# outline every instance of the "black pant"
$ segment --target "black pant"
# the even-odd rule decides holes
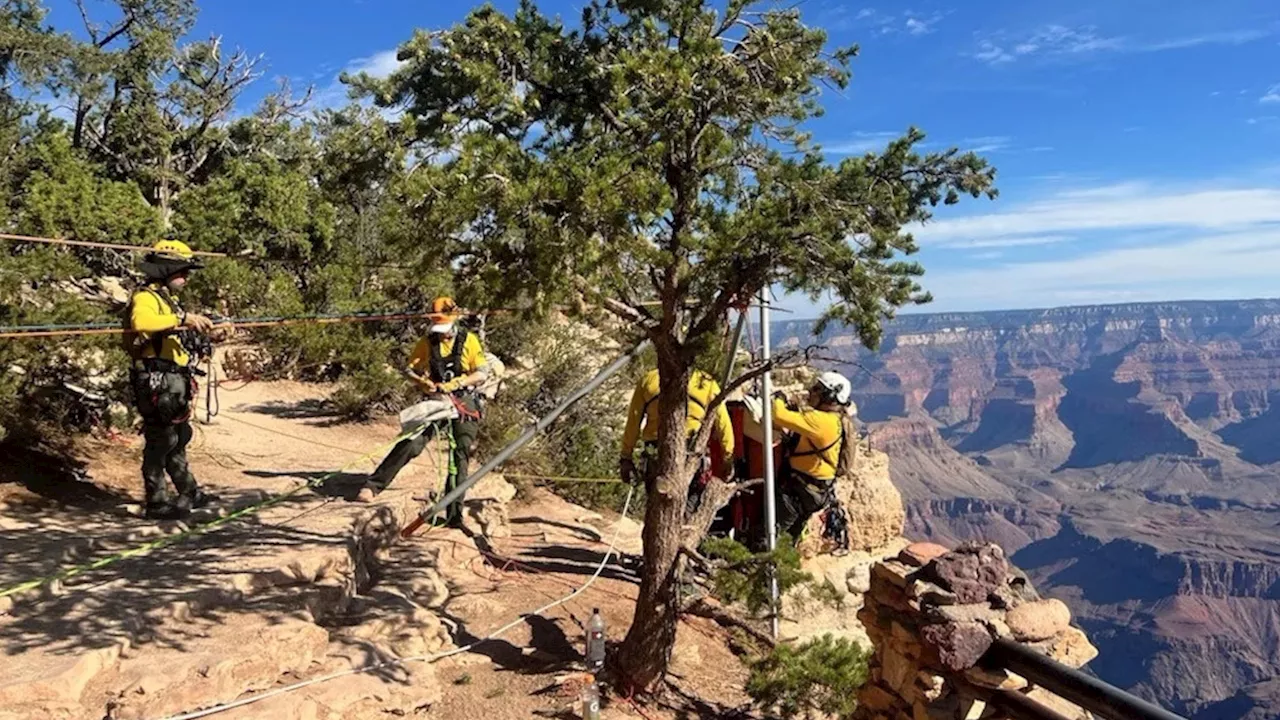
[[[166,484],[166,474],[173,483],[178,495],[176,505],[188,509],[196,501],[197,482],[190,470],[185,451],[192,438],[193,431],[188,419],[192,396],[191,376],[181,367],[153,359],[146,368],[132,370],[131,381],[136,406],[144,422],[144,446],[142,472],[147,505],[152,508],[165,506],[173,502]]]
[[[395,446],[366,482],[376,493],[385,490],[404,467],[424,451],[429,441],[440,435],[440,423],[429,426],[422,434],[402,441]],[[451,465],[456,469],[448,474],[444,492],[450,492],[467,479],[470,454],[478,433],[479,421],[461,418],[451,421],[454,446],[451,457]],[[447,517],[450,522],[459,522],[462,517],[462,503],[465,493],[447,507]],[[475,411],[476,403],[469,401],[463,401],[468,410]]]
[[[797,542],[810,518],[825,506],[825,493],[817,488],[810,486],[795,478],[789,478],[782,481],[778,488],[776,521],[779,533],[787,533],[791,538],[793,544]]]
[[[192,437],[193,431],[189,421],[176,424],[144,424],[144,445],[142,470],[147,507],[162,507],[172,503],[166,483],[166,473],[178,492],[177,505],[189,509],[195,500],[197,489],[197,482],[190,470],[186,455],[186,449]]]

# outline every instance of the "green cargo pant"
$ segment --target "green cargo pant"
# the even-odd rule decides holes
[[[367,481],[367,486],[378,492],[385,490],[406,465],[424,452],[428,443],[437,437],[443,435],[441,423],[430,425],[427,430],[418,436],[403,440],[394,447]],[[470,454],[478,434],[479,421],[460,418],[450,421],[453,440],[453,449],[451,455],[451,471],[447,475],[444,493],[448,493],[467,480]],[[446,508],[449,523],[456,524],[461,521],[464,494]],[[478,412],[478,403],[472,399],[464,399],[463,404],[469,411]]]

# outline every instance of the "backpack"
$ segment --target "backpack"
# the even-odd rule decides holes
[[[860,436],[854,419],[848,414],[841,414],[842,439],[843,443],[838,459],[836,471],[836,478],[843,477],[854,470],[859,463],[858,456],[860,449]]]
[[[119,348],[132,360],[139,360],[142,356],[142,351],[147,342],[140,333],[133,331],[132,316],[135,299],[140,293],[150,291],[150,289],[138,289],[131,293],[128,301],[119,315],[122,331],[119,337]],[[154,333],[150,339],[151,346],[156,357],[160,356],[164,337],[162,333]],[[174,305],[164,294],[154,293],[173,309]]]

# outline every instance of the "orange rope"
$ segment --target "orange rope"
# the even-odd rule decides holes
[[[95,242],[10,234],[0,233],[0,239],[4,239],[23,242],[74,246],[127,251],[134,252],[148,252],[153,249],[148,246]],[[194,255],[200,256],[225,258],[230,256],[224,253],[193,251]]]

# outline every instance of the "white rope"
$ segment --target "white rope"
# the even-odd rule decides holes
[[[525,614],[468,645],[431,655],[414,656],[382,662],[342,671],[300,682],[239,700],[188,713],[168,717],[163,720],[196,720],[241,707],[335,679],[396,666],[411,662],[430,663],[469,651],[482,643],[492,640],[523,623],[529,618],[538,616],[573,599],[582,593],[598,579],[614,553],[623,527],[620,520],[605,555],[589,579],[580,587],[568,595]],[[634,492],[634,484],[628,490],[621,517],[626,518]]]

